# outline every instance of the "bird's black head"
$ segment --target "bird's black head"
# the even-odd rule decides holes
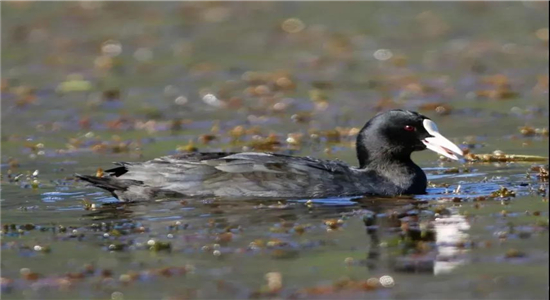
[[[455,145],[440,134],[435,123],[428,118],[416,112],[401,110],[393,110],[379,114],[366,123],[358,135],[356,145],[357,149],[357,153],[361,169],[374,162],[379,162],[383,163],[392,160],[402,161],[409,160],[412,152],[423,150],[427,148],[438,153],[453,159],[458,159],[456,155],[462,155],[462,151]]]

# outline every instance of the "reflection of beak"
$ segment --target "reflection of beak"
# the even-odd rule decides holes
[[[466,250],[461,248],[457,245],[471,239],[467,233],[470,228],[468,221],[463,215],[458,214],[458,210],[455,208],[451,208],[451,216],[436,218],[434,223],[434,227],[436,235],[436,242],[438,255],[434,263],[434,275],[446,274],[449,273],[458,266],[467,262]]]
[[[423,120],[423,125],[426,130],[432,137],[425,138],[422,142],[424,143],[427,148],[437,153],[454,160],[458,160],[460,158],[456,155],[463,156],[463,153],[461,149],[453,143],[439,133],[438,129],[435,123],[428,119]]]

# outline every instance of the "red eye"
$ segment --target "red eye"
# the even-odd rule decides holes
[[[410,125],[407,125],[403,128],[407,131],[415,131],[416,129],[415,127]]]

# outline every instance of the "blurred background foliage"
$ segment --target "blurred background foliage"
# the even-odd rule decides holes
[[[339,111],[366,111],[396,107],[431,110],[438,108],[440,113],[450,113],[452,101],[471,100],[489,101],[496,108],[502,100],[520,97],[546,97],[548,88],[548,2],[318,2],[109,2],[81,1],[76,2],[2,2],[2,72],[3,112],[11,113],[11,107],[34,106],[38,109],[77,107],[95,122],[105,122],[99,115],[94,120],[95,108],[108,101],[123,100],[119,107],[137,117],[147,111],[158,118],[188,117],[189,113],[214,108],[227,108],[265,115],[288,111],[294,112],[311,108],[305,98],[314,102],[319,111],[336,104]],[[22,126],[18,121],[3,117],[3,126]]]

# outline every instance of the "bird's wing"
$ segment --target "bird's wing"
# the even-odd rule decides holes
[[[248,152],[242,153],[193,153],[162,157],[143,163],[122,163],[127,172],[118,176],[122,179],[129,179],[142,181],[145,185],[178,192],[189,195],[213,195],[220,196],[243,195],[269,197],[315,196],[315,194],[341,194],[343,190],[353,188],[353,178],[349,167],[342,162],[321,160],[307,157],[296,157],[277,154]]]

